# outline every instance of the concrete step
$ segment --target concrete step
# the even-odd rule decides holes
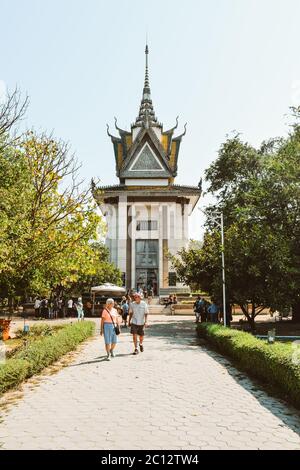
[[[159,305],[159,299],[160,301],[159,297],[153,297],[150,304],[151,306],[155,305]]]
[[[189,288],[185,287],[170,287],[166,288],[160,288],[160,296],[166,296],[176,294],[182,294],[188,296],[190,292]]]
[[[168,314],[170,313],[170,309],[169,307],[165,308],[164,306],[157,304],[159,305],[154,305],[150,304],[149,307],[149,314],[151,315],[155,315],[155,314],[159,315]]]

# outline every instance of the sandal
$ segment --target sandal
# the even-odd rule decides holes
[[[135,349],[133,353],[133,355],[137,355],[138,353],[138,349]]]
[[[144,350],[144,348],[142,344],[140,344],[139,347],[140,347],[140,351],[143,352]]]

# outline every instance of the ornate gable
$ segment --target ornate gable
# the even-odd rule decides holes
[[[163,171],[164,169],[147,142],[146,142],[140,152],[135,159],[129,169],[129,171],[146,171],[144,170],[153,171]]]
[[[138,177],[143,178],[151,178],[155,177],[162,178],[168,178],[172,177],[172,172],[165,154],[162,147],[151,129],[143,129],[138,137],[137,137],[128,154],[119,173],[120,178],[134,178]]]

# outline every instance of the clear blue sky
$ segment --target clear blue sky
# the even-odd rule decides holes
[[[128,128],[137,115],[144,77],[144,54],[145,38],[148,30],[150,53],[150,82],[156,115],[166,128],[173,125],[179,113],[181,126],[188,121],[188,131],[182,144],[177,182],[183,184],[197,184],[206,167],[212,162],[220,145],[231,131],[239,130],[245,140],[257,146],[263,139],[287,133],[288,106],[300,104],[300,0],[294,0],[86,0],[0,0],[0,42],[1,46],[0,67],[0,91],[4,82],[10,90],[16,85],[30,96],[30,106],[26,122],[26,126],[44,130],[54,130],[56,136],[69,141],[82,164],[82,175],[88,180],[93,176],[99,176],[103,184],[116,183],[112,144],[106,134],[106,122],[113,124],[113,116],[118,116],[120,126]],[[192,236],[196,238],[200,232],[199,212],[193,218]]]

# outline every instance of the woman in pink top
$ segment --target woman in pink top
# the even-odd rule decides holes
[[[110,357],[115,357],[114,351],[117,341],[117,336],[115,332],[115,326],[120,323],[119,318],[118,312],[114,307],[114,299],[108,298],[102,312],[101,321],[101,329],[100,331],[101,337],[104,333],[105,346],[107,355],[107,360],[110,360]]]

